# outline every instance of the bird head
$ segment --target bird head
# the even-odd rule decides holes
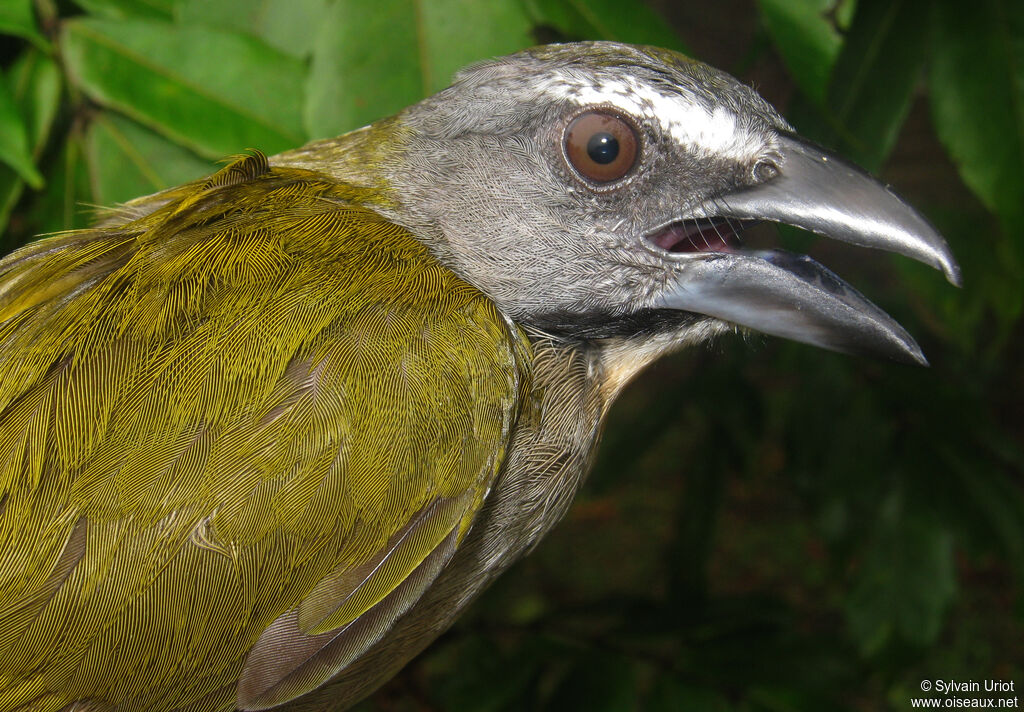
[[[348,160],[371,161],[386,188],[381,210],[425,241],[439,259],[485,293],[516,322],[547,333],[589,339],[638,337],[657,340],[666,349],[737,325],[839,351],[876,354],[925,364],[921,351],[907,331],[840,278],[809,257],[778,250],[745,250],[738,235],[758,220],[785,223],[849,243],[899,252],[943,270],[950,282],[959,283],[959,270],[943,238],[915,211],[863,171],[798,137],[786,121],[751,88],[726,74],[672,51],[604,42],[543,46],[462,70],[449,88],[358,134],[375,144],[374,151],[348,151]]]

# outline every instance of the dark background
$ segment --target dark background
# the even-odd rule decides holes
[[[964,270],[964,289],[952,289],[937,272],[902,258],[772,229],[765,238],[813,255],[860,288],[916,335],[933,366],[921,369],[846,357],[761,336],[731,337],[658,363],[628,389],[613,412],[592,478],[562,526],[500,580],[458,624],[361,710],[559,710],[869,711],[910,709],[923,680],[1002,680],[1024,686],[1024,437],[1024,329],[1024,3],[1008,0],[953,2],[790,0],[643,3],[605,0],[376,0],[10,0],[0,6],[0,214],[5,252],[41,233],[88,224],[91,206],[107,205],[203,175],[222,157],[254,146],[270,153],[356,127],[444,86],[453,70],[474,60],[548,40],[605,38],[672,46],[750,82],[804,133],[877,172],[944,232]]]

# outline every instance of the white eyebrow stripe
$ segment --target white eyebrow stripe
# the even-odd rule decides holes
[[[581,106],[596,104],[612,105],[637,118],[652,117],[660,123],[664,131],[677,142],[694,150],[742,161],[754,160],[757,156],[762,145],[748,132],[737,128],[736,115],[723,107],[716,107],[711,111],[697,101],[687,102],[684,96],[670,96],[631,78],[608,80],[597,86],[579,83],[568,76],[547,78],[538,88],[556,98],[569,100]]]

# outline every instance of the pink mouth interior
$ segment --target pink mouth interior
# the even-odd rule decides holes
[[[719,217],[705,219],[688,219],[667,225],[648,238],[652,243],[667,251],[677,253],[714,252],[735,252],[743,246],[738,234],[745,226],[738,221]]]

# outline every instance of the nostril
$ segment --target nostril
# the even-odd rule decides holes
[[[759,182],[766,182],[776,177],[780,172],[779,167],[775,161],[767,159],[761,159],[756,162],[752,169],[752,174],[754,179]]]

